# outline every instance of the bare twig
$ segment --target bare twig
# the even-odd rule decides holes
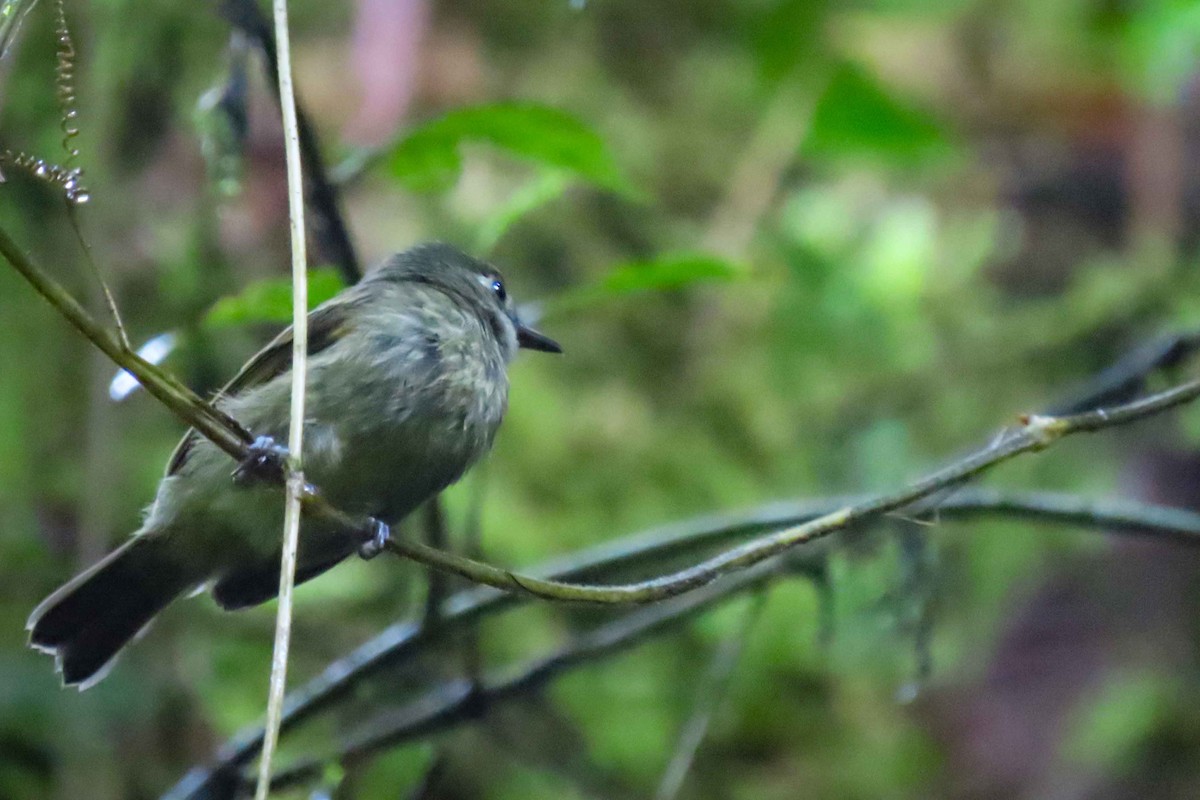
[[[296,567],[302,499],[305,487],[302,465],[308,342],[307,327],[307,261],[304,220],[304,204],[297,119],[292,81],[287,0],[274,0],[273,7],[276,39],[278,46],[278,80],[284,132],[291,240],[293,292],[293,340],[290,415],[288,447],[290,455],[286,481],[285,512],[277,614],[264,742],[256,794],[257,800],[265,800],[270,790],[272,756],[278,739],[285,692],[292,613],[292,597]]]
[[[440,625],[443,604],[450,591],[450,577],[440,570],[430,569],[426,571],[426,594],[422,626],[433,631]],[[449,550],[450,541],[442,498],[438,495],[425,502],[421,508],[422,526],[426,541],[431,547]],[[419,800],[432,797],[448,766],[448,757],[444,747],[439,747],[423,776],[409,796],[410,800]]]
[[[449,550],[449,533],[446,526],[445,513],[440,496],[435,496],[422,505],[421,510],[423,531],[427,543],[432,547],[443,550]],[[426,624],[435,625],[443,603],[449,592],[448,576],[439,570],[428,570],[427,575],[427,590],[425,606],[425,614]]]
[[[336,264],[346,284],[357,283],[362,272],[358,258],[341,212],[337,189],[328,178],[316,133],[302,108],[297,105],[296,119],[304,172],[307,201],[313,213],[314,240],[319,246],[321,256]],[[279,55],[270,24],[254,0],[221,0],[222,15],[234,26],[245,33],[263,54],[265,70],[272,85],[276,83]]]
[[[784,556],[757,565],[725,580],[682,597],[647,608],[632,611],[611,622],[579,635],[561,651],[532,662],[516,674],[500,678],[489,676],[482,688],[473,688],[468,682],[458,681],[439,686],[395,713],[389,714],[351,739],[335,754],[301,763],[277,774],[272,790],[280,790],[308,782],[322,773],[325,764],[333,760],[357,759],[417,739],[423,739],[480,717],[492,706],[526,696],[544,686],[568,670],[624,650],[717,604],[786,574],[791,568]]]
[[[656,792],[655,800],[673,800],[677,795],[693,763],[695,756],[707,733],[712,719],[724,700],[737,663],[755,623],[761,614],[769,589],[759,589],[745,612],[744,617],[737,628],[721,642],[697,693],[696,707],[682,730],[675,750]]]
[[[483,505],[489,473],[487,461],[476,468],[472,480],[471,491],[464,526],[464,551],[469,558],[483,559],[482,529]],[[464,673],[469,680],[478,685],[482,681],[483,667],[483,655],[480,628],[473,624],[467,626],[461,639],[464,662]]]
[[[1047,413],[1054,415],[1072,414],[1128,400],[1143,390],[1146,378],[1156,371],[1176,367],[1200,349],[1200,329],[1161,336],[1135,348],[1087,381],[1074,395],[1051,408]]]
[[[1016,456],[1046,449],[1064,437],[1128,424],[1192,401],[1200,394],[1200,380],[1193,380],[1143,399],[1110,408],[1061,417],[1036,415],[1025,418],[1019,426],[1002,430],[994,443],[894,493],[880,495],[795,527],[779,531],[672,574],[630,584],[602,586],[562,583],[520,574],[393,536],[387,548],[400,556],[506,591],[565,602],[616,603],[645,603],[671,597],[696,588],[724,574],[741,569],[874,516],[896,511],[981,474]],[[182,399],[178,392],[163,389],[171,383],[158,369],[120,347],[109,333],[99,328],[73,298],[27,260],[0,230],[0,251],[75,325],[124,368],[154,384],[154,394],[187,419],[199,419],[198,429],[236,457],[244,457],[247,438],[238,439],[239,426],[225,415],[225,429],[209,416],[216,410]],[[305,489],[304,512],[340,529],[367,537],[372,527],[366,519],[353,517],[328,505],[315,490]]]
[[[1094,432],[1138,421],[1194,400],[1200,395],[1200,380],[1192,380],[1157,394],[1115,407],[1061,417],[1034,415],[1025,418],[1019,426],[1001,431],[993,445],[973,453],[897,491],[870,498],[858,504],[846,506],[817,519],[776,532],[670,574],[629,584],[589,585],[558,582],[519,574],[481,562],[433,549],[419,542],[393,538],[387,542],[388,551],[459,575],[471,581],[507,591],[562,602],[616,604],[656,602],[698,588],[723,575],[749,567],[791,549],[837,532],[865,519],[899,510],[938,492],[956,486],[1022,454],[1041,451],[1074,434]]]
[[[577,580],[648,569],[762,533],[817,518],[848,502],[844,499],[775,503],[745,512],[699,517],[609,542],[531,570],[534,574],[554,576],[561,580]],[[353,652],[329,665],[322,674],[290,695],[281,728],[286,732],[350,696],[363,681],[404,661],[459,628],[475,626],[482,618],[511,608],[530,599],[478,588],[458,593],[447,600],[437,630],[426,629],[417,619],[395,624]],[[991,516],[1109,530],[1114,533],[1163,537],[1200,546],[1200,515],[1186,510],[1119,500],[1099,500],[1052,493],[1005,493],[979,488],[962,489],[937,510],[943,522]],[[256,726],[239,734],[223,747],[214,766],[194,770],[163,798],[173,800],[205,797],[215,787],[239,780],[237,770],[254,759],[261,745],[262,729]],[[808,548],[788,556],[793,563],[802,556],[807,570],[818,576],[824,557],[823,548]]]
[[[236,420],[203,400],[178,380],[128,349],[107,329],[99,324],[64,288],[22,251],[4,230],[0,227],[0,254],[74,327],[118,365],[137,377],[149,393],[165,405],[178,416],[236,459],[243,459],[247,453],[246,446],[254,439]]]
[[[76,53],[66,16],[64,0],[57,0],[55,7],[57,47],[56,86],[60,115],[60,126],[63,134],[62,147],[66,156],[63,166],[70,176],[71,184],[63,182],[64,198],[68,219],[91,272],[99,285],[121,342],[126,349],[132,350],[124,325],[112,292],[100,271],[84,235],[77,208],[89,200],[91,196],[82,184],[82,171],[76,165],[80,151],[72,142],[79,134],[74,83],[74,70]]]
[[[93,256],[91,248],[84,235],[76,204],[68,200],[65,204],[69,222],[91,273],[101,289],[108,311],[113,321],[120,342],[123,348],[129,351],[133,351],[129,338],[113,294]]]

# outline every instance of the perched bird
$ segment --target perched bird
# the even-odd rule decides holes
[[[376,519],[381,533],[456,480],[489,449],[507,408],[507,365],[519,348],[561,353],[558,344],[521,323],[497,270],[445,244],[427,244],[397,254],[309,315],[309,351],[303,457],[304,476],[338,509]],[[284,495],[275,484],[232,480],[230,457],[192,430],[175,450],[141,528],[124,545],[52,594],[34,610],[28,622],[31,646],[54,654],[65,684],[85,688],[102,678],[117,652],[177,596],[207,585],[221,608],[238,609],[263,603],[278,594]],[[288,329],[252,358],[218,396],[217,405],[258,437],[250,459],[237,470],[243,475],[277,455],[287,437],[293,341]],[[364,539],[306,519],[301,528],[296,581],[310,580],[360,549]]]

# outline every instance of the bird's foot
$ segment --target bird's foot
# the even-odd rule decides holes
[[[380,554],[385,548],[391,537],[391,531],[388,524],[372,516],[369,521],[368,526],[369,537],[358,549],[359,556],[365,560],[371,560]]]
[[[261,436],[248,446],[248,454],[233,472],[233,479],[238,485],[249,486],[261,483],[280,483],[284,480],[289,452],[285,446],[277,444],[273,438],[268,436]]]

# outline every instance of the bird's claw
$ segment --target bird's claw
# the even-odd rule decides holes
[[[289,451],[285,446],[277,444],[273,438],[268,436],[261,436],[248,446],[248,451],[246,456],[233,472],[233,479],[238,485],[247,486],[265,482],[278,483],[284,481]]]
[[[363,560],[371,560],[380,554],[386,547],[387,543],[391,537],[391,532],[388,524],[372,516],[369,523],[369,538],[359,547],[358,554]]]

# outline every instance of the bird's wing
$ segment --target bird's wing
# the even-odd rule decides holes
[[[291,368],[293,348],[293,329],[289,326],[251,358],[240,370],[213,398],[213,402],[267,382]],[[319,353],[340,339],[349,329],[350,310],[362,302],[361,298],[351,296],[332,303],[326,303],[308,314],[308,352],[310,356]],[[167,476],[176,474],[183,465],[200,434],[194,429],[189,429],[172,454],[167,467]]]

